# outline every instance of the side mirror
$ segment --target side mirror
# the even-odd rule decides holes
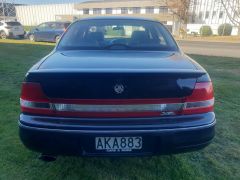
[[[39,31],[39,29],[37,28],[35,28],[35,31]]]

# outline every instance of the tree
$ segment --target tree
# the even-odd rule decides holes
[[[165,2],[170,11],[180,19],[178,20],[180,20],[185,24],[187,24],[189,16],[189,12],[192,1],[193,0],[165,0]]]
[[[175,25],[178,27],[175,27],[175,35],[180,35],[181,37],[185,37],[186,35],[186,24],[188,23],[190,8],[193,2],[193,0],[155,0],[155,4],[159,4],[157,5],[162,6],[164,5],[168,7],[170,13],[171,12],[177,20],[175,23]]]
[[[238,26],[239,32],[238,32],[240,35],[240,0],[220,0],[220,2],[224,8],[226,12],[228,17],[232,24],[235,24],[233,25]]]
[[[188,21],[190,7],[193,1],[194,0],[154,0],[156,5],[163,6],[163,4],[169,8],[169,11],[179,18],[179,20],[180,20],[186,24]]]
[[[228,23],[223,23],[225,24],[221,24],[218,28],[218,35],[223,36],[230,36],[232,33],[232,29],[233,29],[232,25]]]

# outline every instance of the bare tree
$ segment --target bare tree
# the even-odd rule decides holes
[[[192,0],[165,0],[165,3],[168,7],[171,12],[179,18],[179,20],[181,20],[185,25],[188,22],[190,6],[191,6]]]
[[[190,15],[189,17],[190,8],[192,4],[193,0],[154,0],[155,2],[155,4],[157,4],[160,6],[167,6],[169,10],[174,16],[176,19],[175,24],[178,24],[177,32],[175,29],[175,34],[177,34],[181,36],[181,37],[185,37],[186,35],[186,25],[188,22]]]
[[[153,0],[156,2],[154,3],[162,6],[163,4],[168,7],[170,12],[172,13],[182,21],[182,22],[187,23],[188,21],[189,16],[189,12],[191,5],[193,1],[194,0]]]
[[[16,12],[15,7],[14,0],[0,0],[0,17],[1,19],[12,18],[16,16]]]
[[[224,8],[230,21],[235,25],[238,26],[240,26],[240,0],[220,0],[220,1]]]

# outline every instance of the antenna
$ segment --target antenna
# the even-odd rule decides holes
[[[0,0],[0,19],[5,20],[12,19],[16,19],[16,13],[15,4],[15,0]]]

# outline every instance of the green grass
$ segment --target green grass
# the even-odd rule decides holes
[[[20,112],[19,105],[19,96],[21,84],[28,69],[42,57],[51,51],[53,45],[44,45],[35,43],[31,44],[20,44],[19,40],[17,44],[12,44],[13,41],[0,41],[0,179],[71,179],[71,180],[78,179],[240,179],[240,110],[240,59],[190,55],[207,69],[213,80],[215,89],[217,122],[216,132],[216,136],[212,144],[205,149],[197,152],[183,154],[154,157],[132,158],[92,158],[70,157],[59,157],[56,162],[46,163],[38,160],[38,154],[27,150],[21,143],[18,136],[18,117]]]

